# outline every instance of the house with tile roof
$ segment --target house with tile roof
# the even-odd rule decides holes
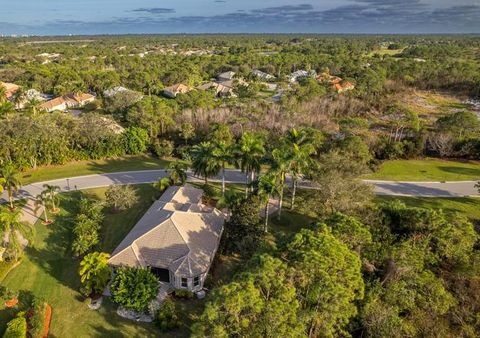
[[[0,81],[0,86],[3,86],[5,89],[5,93],[7,100],[8,100],[12,99],[13,95],[20,89],[20,86],[13,83],[9,83],[3,82]]]
[[[170,98],[174,98],[179,94],[183,94],[187,93],[192,90],[190,87],[181,83],[168,87],[164,88],[162,92],[164,95]]]
[[[113,267],[125,266],[150,268],[160,281],[168,283],[174,288],[181,289],[187,289],[194,292],[201,290],[217,250],[223,230],[225,216],[219,210],[207,206],[202,203],[203,190],[188,185],[181,187],[173,186],[167,189],[161,197],[155,202],[138,222],[114,251],[108,263]]]
[[[57,110],[62,111],[72,108],[77,108],[82,107],[88,103],[95,101],[95,96],[87,93],[80,93],[74,94],[70,94],[64,95],[45,102],[40,105],[40,108],[45,111],[49,112]]]

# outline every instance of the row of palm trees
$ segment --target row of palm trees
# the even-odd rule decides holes
[[[7,241],[3,244],[6,244],[6,248],[11,250],[13,259],[17,261],[21,248],[21,238],[31,239],[33,232],[33,228],[29,225],[21,220],[21,209],[15,208],[13,196],[21,187],[21,181],[20,174],[11,164],[7,164],[0,169],[0,194],[6,189],[9,200],[9,208],[4,208],[0,207],[0,232],[2,237],[6,235]],[[58,193],[61,187],[47,184],[42,185],[44,189],[35,199],[35,205],[37,209],[43,208],[44,220],[45,225],[52,223],[48,216],[48,210],[54,213],[59,212],[58,203]]]
[[[236,142],[227,142],[223,140],[215,140],[202,142],[192,148],[192,169],[195,175],[202,176],[205,180],[205,184],[208,184],[208,178],[221,174],[222,180],[222,197],[225,193],[225,170],[228,165],[233,165],[241,170],[245,175],[245,197],[255,189],[261,195],[265,197],[265,230],[267,232],[269,200],[274,197],[279,197],[277,218],[281,217],[287,176],[291,176],[292,186],[291,209],[294,208],[296,192],[299,180],[311,163],[311,157],[316,151],[314,138],[305,130],[292,129],[280,140],[280,146],[272,151],[267,157],[265,144],[261,135],[247,132]],[[266,163],[267,158],[271,159],[268,171],[261,172],[262,163]]]

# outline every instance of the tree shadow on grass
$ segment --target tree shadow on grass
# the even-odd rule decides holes
[[[137,322],[120,317],[116,312],[117,306],[108,298],[104,297],[103,303],[98,312],[107,325],[90,325],[91,329],[90,333],[91,337],[106,337],[113,338],[117,337],[121,338],[126,337],[132,337],[132,330],[136,331],[134,335],[136,337],[156,337],[160,336],[160,332],[155,327],[153,323],[145,323]],[[113,327],[111,329],[107,326]]]
[[[477,170],[477,168],[467,168],[451,166],[439,166],[438,168],[442,171],[459,175],[472,176],[476,176],[480,178],[480,166]]]
[[[80,192],[73,192],[63,196],[60,203],[61,213],[55,216],[55,222],[46,226],[37,224],[37,232],[41,232],[36,237],[36,242],[31,246],[26,248],[25,252],[31,261],[62,284],[72,289],[77,290],[79,286],[79,282],[76,277],[76,272],[78,268],[78,261],[74,259],[71,250],[71,245],[73,237],[72,230],[75,215],[78,209],[77,202],[84,194]]]

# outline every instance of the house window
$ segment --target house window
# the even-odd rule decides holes
[[[195,278],[194,276],[193,285],[195,286],[199,286],[200,282],[200,276],[196,276]]]
[[[181,286],[186,288],[187,286],[188,288],[188,282],[187,278],[181,278]]]

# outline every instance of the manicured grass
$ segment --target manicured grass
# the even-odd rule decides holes
[[[480,198],[445,198],[413,197],[404,197],[382,196],[376,197],[376,201],[379,202],[395,200],[402,200],[406,205],[414,207],[420,207],[436,209],[441,209],[446,213],[452,215],[457,213],[473,220],[480,220]]]
[[[117,306],[111,303],[109,299],[104,299],[104,303],[99,311],[90,311],[83,302],[83,296],[78,292],[80,285],[78,274],[78,260],[73,259],[70,251],[72,220],[76,213],[76,206],[82,192],[75,192],[61,195],[61,213],[57,215],[54,224],[47,226],[37,223],[34,245],[27,247],[22,263],[7,275],[2,284],[10,288],[42,297],[53,307],[53,315],[51,327],[51,337],[159,337],[160,333],[153,324],[139,323],[124,319],[115,313]],[[159,192],[150,185],[137,185],[136,188],[140,197],[138,203],[130,209],[116,214],[112,214],[106,211],[107,216],[102,228],[102,242],[99,249],[103,251],[110,252],[114,249],[159,195]],[[182,325],[180,329],[168,334],[161,334],[162,337],[185,337],[189,335],[189,328],[193,316],[201,312],[204,302],[197,300],[178,302]],[[14,316],[13,311],[0,308],[0,335],[4,331],[6,323]],[[82,194],[104,199],[105,188],[85,190]]]
[[[161,169],[168,166],[169,160],[160,159],[145,155],[140,156],[131,156],[113,159],[81,161],[73,162],[64,165],[39,167],[38,169],[26,171],[23,175],[22,184],[24,185],[32,183],[56,179],[101,173],[116,172],[136,170]]]
[[[376,172],[365,177],[369,179],[405,181],[451,181],[474,180],[480,179],[480,162],[476,161],[454,161],[434,159],[424,159],[420,160],[394,160],[384,162]]]

